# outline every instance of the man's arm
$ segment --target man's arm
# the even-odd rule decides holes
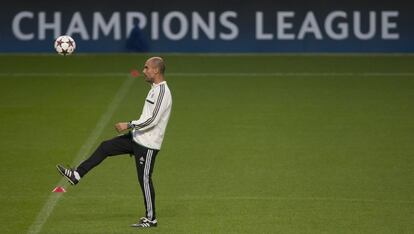
[[[169,98],[166,93],[165,87],[164,85],[160,85],[158,89],[156,90],[155,95],[155,101],[151,106],[151,111],[145,115],[141,115],[140,119],[136,120],[130,121],[128,127],[136,129],[143,130],[149,129],[157,125],[166,109],[167,109],[169,101],[168,100]]]
[[[156,94],[156,100],[154,104],[152,106],[152,110],[149,115],[141,115],[141,118],[137,120],[133,120],[129,122],[121,122],[116,124],[115,127],[118,132],[121,132],[133,128],[143,130],[151,128],[157,124],[161,118],[162,114],[166,109],[168,106],[168,97],[165,97],[165,88],[162,84]]]

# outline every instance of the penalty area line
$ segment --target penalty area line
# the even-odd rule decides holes
[[[135,79],[128,76],[126,80],[122,84],[115,95],[111,102],[108,106],[106,111],[100,118],[95,127],[90,134],[85,142],[79,150],[72,164],[73,165],[79,163],[88,152],[90,152],[93,146],[96,142],[98,138],[102,133],[105,127],[108,124],[117,108],[129,90],[131,86]],[[34,221],[30,226],[27,232],[29,234],[35,234],[39,233],[46,222],[52,213],[56,205],[62,196],[62,193],[52,193],[48,198],[43,206],[37,215],[36,219]],[[56,186],[58,186],[64,183],[66,179],[62,177]],[[51,170],[55,170],[53,167]]]

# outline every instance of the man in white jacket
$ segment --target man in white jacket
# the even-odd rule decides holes
[[[152,86],[146,98],[141,116],[138,120],[117,123],[115,127],[118,132],[130,130],[128,133],[102,142],[92,155],[86,160],[81,163],[76,169],[66,168],[57,164],[58,171],[73,185],[77,184],[81,178],[85,176],[88,172],[103,161],[106,157],[111,156],[125,154],[135,155],[135,159],[139,183],[143,194],[146,211],[146,216],[139,219],[138,223],[132,224],[133,227],[157,227],[157,220],[155,214],[155,193],[151,177],[154,166],[156,156],[161,148],[165,132],[171,111],[172,103],[171,93],[164,78],[165,66],[163,59],[159,57],[153,57],[148,59],[145,63],[143,71],[145,81],[149,82]]]

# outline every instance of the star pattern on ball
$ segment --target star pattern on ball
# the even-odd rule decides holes
[[[76,47],[76,43],[75,42],[71,37],[67,35],[63,35],[58,37],[55,42],[55,48],[59,55],[69,55],[73,53]]]

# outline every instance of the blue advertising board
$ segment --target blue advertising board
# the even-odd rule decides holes
[[[413,2],[398,0],[386,3],[380,3],[376,1],[347,1],[343,3],[320,1],[293,1],[282,2],[258,0],[254,1],[173,1],[112,1],[78,1],[58,2],[54,1],[30,2],[18,0],[9,3],[0,10],[0,52],[53,52],[53,41],[60,35],[71,35],[77,43],[77,52],[216,52],[339,52],[387,52],[410,53],[414,52],[414,23]]]

